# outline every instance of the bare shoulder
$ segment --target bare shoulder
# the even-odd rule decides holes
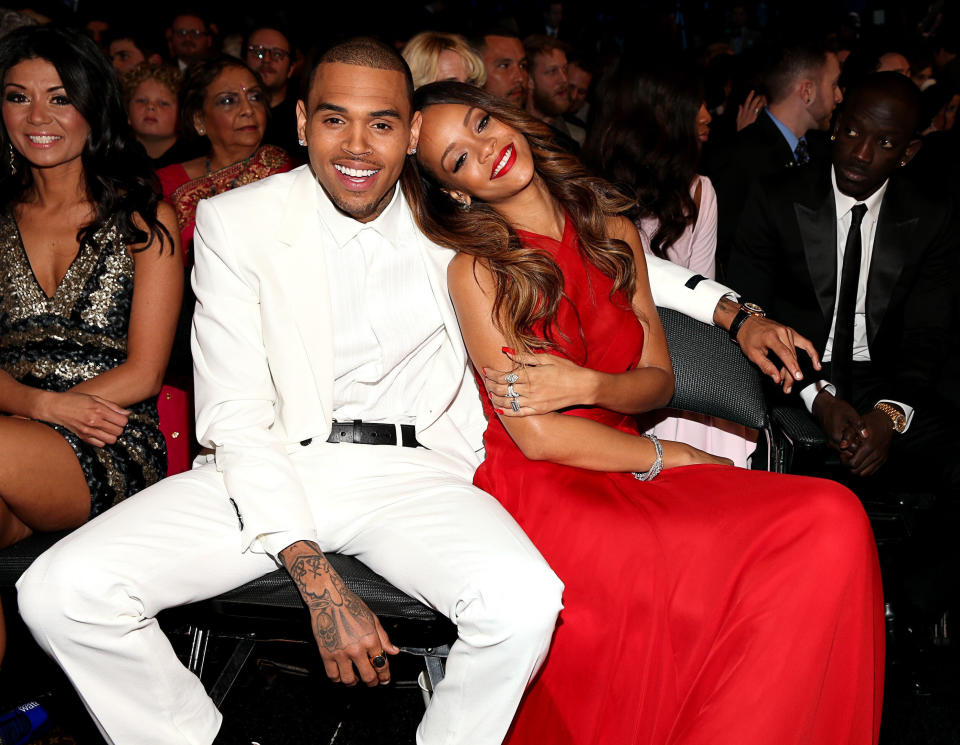
[[[639,240],[639,234],[637,229],[632,221],[622,215],[607,216],[606,223],[609,237],[626,241],[632,245]]]

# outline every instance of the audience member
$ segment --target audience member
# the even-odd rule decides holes
[[[121,78],[127,115],[135,137],[143,147],[155,170],[196,156],[196,146],[189,143],[179,137],[179,118],[178,97],[182,76],[177,68],[167,65],[144,62],[136,66]]]
[[[531,115],[547,124],[559,134],[558,140],[561,145],[572,152],[577,152],[585,137],[583,129],[569,123],[564,116],[570,108],[570,95],[567,74],[567,66],[566,45],[546,36],[530,36],[523,41],[529,65],[529,88],[525,109]]]
[[[455,34],[433,31],[424,31],[411,38],[404,47],[402,53],[413,75],[415,89],[433,81],[450,80],[481,86],[486,82],[486,72],[482,58],[470,46],[464,37]]]
[[[630,203],[553,144],[553,133],[543,122],[476,88],[444,82],[418,90],[415,107],[423,114],[416,160],[426,180],[410,203],[428,237],[459,252],[448,269],[450,292],[471,361],[487,387],[485,457],[473,480],[507,508],[564,582],[564,609],[545,664],[525,696],[506,742],[510,745],[702,742],[753,745],[829,742],[841,731],[845,742],[866,745],[877,740],[883,676],[883,621],[879,568],[868,521],[854,495],[833,482],[729,468],[729,462],[683,444],[640,434],[633,415],[665,404],[673,393],[674,373],[653,299],[637,230],[622,214]],[[511,153],[495,178],[489,177],[491,151]],[[755,716],[757,696],[762,697],[764,716]]]
[[[15,29],[23,26],[36,25],[36,20],[32,17],[21,11],[4,8],[0,8],[0,37],[4,36]]]
[[[170,57],[179,67],[181,72],[185,72],[189,66],[207,57],[211,52],[213,45],[213,38],[212,29],[202,15],[192,10],[184,10],[173,17],[171,24],[166,33]]]
[[[891,71],[899,73],[911,78],[911,70],[910,63],[906,56],[898,52],[892,51],[881,54],[878,59],[876,67],[874,71],[879,72]]]
[[[950,329],[954,287],[953,265],[958,247],[955,209],[942,194],[927,194],[896,173],[908,164],[921,146],[918,131],[920,92],[910,80],[894,72],[869,75],[851,92],[834,128],[832,163],[801,171],[777,183],[765,183],[754,189],[741,217],[729,273],[732,284],[813,339],[825,363],[822,376],[807,370],[797,401],[812,412],[848,473],[871,481],[857,480],[858,490],[895,485],[919,488],[926,482],[956,491],[960,485],[956,412],[933,394]]]
[[[270,113],[264,143],[279,146],[296,160],[303,161],[296,131],[296,98],[290,82],[295,70],[296,51],[288,33],[274,26],[260,26],[249,34],[244,45],[244,58],[248,66],[260,76],[269,100]]]
[[[785,47],[778,51],[763,75],[768,103],[767,107],[754,123],[738,133],[735,143],[724,151],[712,151],[712,162],[707,164],[707,171],[716,187],[718,202],[718,262],[723,264],[728,257],[737,223],[751,185],[763,178],[790,168],[823,161],[826,157],[826,144],[816,133],[829,129],[833,112],[842,95],[838,86],[840,67],[835,54],[816,44],[800,44]]]
[[[143,62],[147,62],[155,65],[162,63],[162,58],[146,40],[139,34],[134,34],[125,29],[117,29],[109,34],[106,41],[106,47],[107,53],[114,67],[121,76]]]
[[[518,107],[524,107],[529,80],[527,55],[523,43],[517,35],[507,29],[499,28],[492,28],[472,43],[481,56],[488,76],[482,88],[490,93],[506,100]]]
[[[958,56],[958,45],[960,45],[960,27],[948,26],[941,30],[935,40],[934,47],[934,61],[937,81],[946,84],[951,88],[960,90],[960,56]]]
[[[0,198],[4,206],[0,227],[0,534],[0,548],[24,539],[33,532],[71,529],[165,476],[166,454],[158,423],[156,399],[170,351],[180,300],[183,270],[177,256],[173,212],[153,192],[149,163],[132,148],[115,72],[94,41],[79,32],[44,26],[27,26],[0,39],[0,74],[4,87],[0,141],[10,163],[0,174]],[[0,629],[0,656],[5,645],[5,633]]]
[[[702,146],[709,138],[711,117],[704,102],[702,85],[691,74],[682,72],[677,65],[659,65],[656,70],[641,71],[641,66],[624,60],[615,71],[605,77],[600,87],[594,133],[584,154],[596,172],[634,199],[636,206],[631,215],[636,221],[644,251],[683,266],[708,279],[716,278],[715,256],[717,235],[717,201],[710,179],[697,173]],[[757,432],[734,424],[692,414],[677,415],[655,410],[644,417],[643,422],[660,439],[683,442],[712,454],[731,459],[735,466],[746,467],[757,442]]]
[[[590,108],[589,96],[593,79],[593,68],[581,57],[570,56],[568,60],[567,74],[570,106],[565,116],[570,123],[586,131]]]
[[[168,166],[157,172],[164,197],[175,207],[185,259],[189,264],[197,205],[200,200],[290,169],[293,164],[286,152],[275,146],[262,144],[268,117],[267,97],[259,76],[238,59],[223,55],[206,59],[190,68],[184,80],[180,95],[180,115],[182,130],[206,139],[208,153],[192,160]]]

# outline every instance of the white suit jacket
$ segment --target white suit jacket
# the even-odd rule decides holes
[[[214,449],[216,465],[240,521],[242,551],[266,534],[293,531],[310,538],[319,517],[311,513],[304,486],[289,457],[303,440],[329,437],[333,407],[333,334],[322,224],[316,200],[326,198],[306,165],[201,202],[197,209],[193,287],[197,298],[192,337],[198,438],[203,446]],[[414,410],[418,440],[427,447],[453,456],[475,468],[482,459],[483,412],[447,288],[447,266],[454,253],[427,240],[409,220],[410,234],[396,238],[418,243],[447,334]],[[681,267],[647,257],[655,301],[709,323],[719,297],[730,290],[705,280],[692,289],[684,285],[692,274]],[[409,212],[405,199],[400,206]]]

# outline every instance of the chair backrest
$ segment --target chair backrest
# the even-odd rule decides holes
[[[676,380],[675,393],[667,407],[717,417],[755,429],[763,429],[768,425],[769,417],[759,371],[743,354],[738,346],[730,340],[726,331],[703,323],[670,309],[657,308],[665,330]]]

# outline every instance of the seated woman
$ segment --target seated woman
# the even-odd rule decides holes
[[[622,65],[608,73],[598,86],[598,113],[591,138],[585,147],[584,158],[594,171],[632,197],[636,205],[631,214],[639,230],[644,251],[686,267],[709,279],[716,279],[717,211],[716,193],[708,177],[696,173],[702,148],[709,138],[711,117],[706,108],[700,83],[674,66],[639,72],[635,65]],[[731,459],[738,467],[746,467],[757,441],[758,431],[707,416],[689,413],[673,416],[662,410],[644,417],[644,422],[659,438],[685,442],[707,452]]]
[[[464,37],[457,34],[433,31],[424,31],[412,37],[403,48],[402,55],[410,67],[416,89],[431,82],[452,81],[467,83],[482,87],[486,81],[487,74],[482,58],[472,49]]]
[[[115,74],[97,45],[82,33],[46,26],[20,28],[0,40],[0,75],[3,81],[2,145],[8,165],[0,174],[0,400],[0,548],[21,540],[34,532],[72,528],[166,475],[166,452],[158,424],[156,399],[168,360],[181,299],[183,277],[173,212],[155,193],[150,168],[130,136]]]
[[[121,77],[125,104],[129,123],[138,142],[143,146],[153,168],[157,169],[195,157],[199,147],[179,137],[178,94],[182,78],[180,71],[173,66],[142,62]]]
[[[425,234],[457,251],[449,267],[449,285],[470,357],[478,372],[508,369],[488,385],[486,458],[474,481],[504,504],[565,583],[564,609],[548,658],[522,704],[508,740],[511,745],[647,745],[651,743],[733,745],[876,743],[882,694],[884,636],[879,568],[868,520],[853,493],[830,481],[732,469],[723,458],[639,432],[632,415],[663,406],[673,394],[673,370],[649,286],[641,243],[634,224],[622,216],[631,203],[553,144],[550,128],[478,88],[442,82],[418,90],[415,103],[423,118],[415,161],[404,172],[404,190]]]
[[[275,146],[262,144],[268,117],[267,99],[260,78],[240,60],[225,55],[203,60],[189,69],[180,92],[180,115],[183,129],[207,140],[210,147],[206,155],[161,169],[157,173],[164,197],[175,207],[185,258],[188,263],[194,231],[196,206],[200,200],[290,169],[293,163],[285,151]]]

